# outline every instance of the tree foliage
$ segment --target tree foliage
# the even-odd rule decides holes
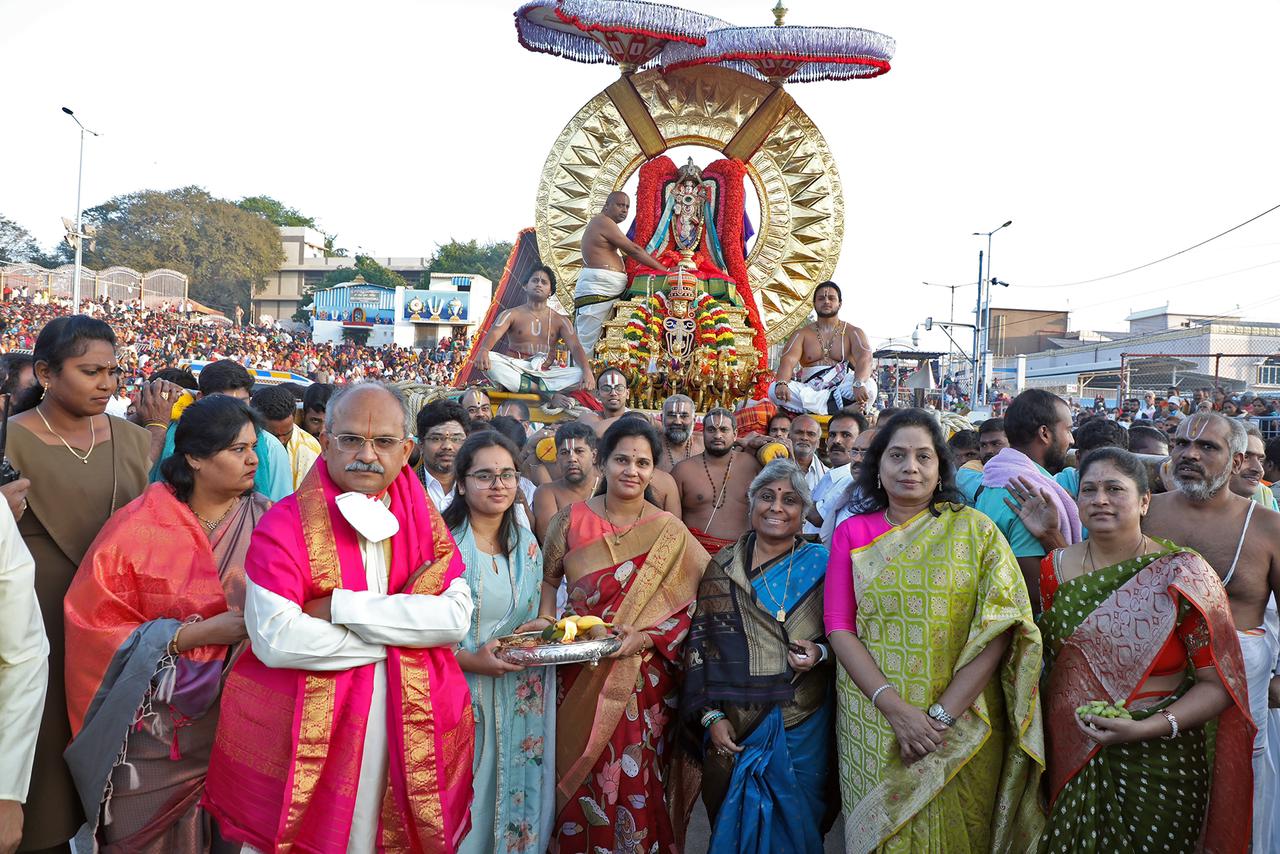
[[[496,284],[500,279],[507,260],[512,250],[512,244],[508,242],[495,242],[481,244],[474,239],[464,242],[454,240],[438,246],[433,256],[427,272],[432,273],[476,274],[484,276]]]
[[[380,264],[368,256],[358,254],[355,258],[355,266],[333,270],[325,275],[314,290],[321,290],[350,281],[361,275],[368,283],[392,288],[399,287],[409,287],[409,283],[399,274]]]
[[[281,202],[269,196],[262,195],[242,198],[235,204],[241,209],[261,216],[278,227],[298,227],[317,228],[314,218],[306,216],[296,209],[285,205]]]
[[[47,256],[32,235],[20,224],[0,215],[0,262],[18,263],[27,262],[49,266],[54,266],[57,260]]]
[[[237,304],[248,311],[250,296],[264,287],[268,276],[274,274],[285,258],[276,226],[259,214],[247,211],[227,200],[216,198],[200,187],[190,186],[164,192],[142,191],[118,196],[85,212],[85,220],[98,226],[95,251],[85,253],[84,264],[98,268],[120,264],[144,271],[165,267],[185,273],[190,277],[190,295],[194,299],[232,314]]]

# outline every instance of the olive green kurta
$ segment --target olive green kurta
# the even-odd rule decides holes
[[[63,844],[73,836],[83,821],[77,793],[62,757],[71,735],[65,694],[64,665],[63,599],[84,554],[112,512],[137,498],[147,485],[150,436],[147,430],[112,416],[110,439],[100,441],[86,464],[61,445],[47,445],[21,425],[10,423],[6,455],[23,476],[31,480],[27,510],[17,526],[35,562],[35,587],[50,645],[49,682],[25,813],[24,832],[19,851],[39,850]]]

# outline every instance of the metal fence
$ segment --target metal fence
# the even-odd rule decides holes
[[[147,307],[154,308],[166,304],[176,304],[188,299],[189,279],[184,273],[168,269],[159,269],[144,273],[124,266],[114,266],[101,271],[81,267],[81,299],[100,299],[106,297],[119,302],[131,302],[139,300]],[[73,291],[74,265],[65,265],[52,269],[24,263],[0,266],[0,294],[7,292],[24,293],[30,297],[42,292],[54,299],[70,299]]]

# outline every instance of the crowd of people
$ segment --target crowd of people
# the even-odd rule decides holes
[[[470,340],[445,338],[432,347],[418,349],[391,345],[375,347],[346,342],[339,344],[313,342],[308,331],[291,331],[279,325],[230,325],[225,322],[211,322],[175,303],[149,308],[134,302],[125,302],[103,299],[82,304],[82,311],[112,323],[119,333],[119,360],[126,386],[144,382],[160,370],[192,362],[231,359],[251,369],[287,371],[325,383],[350,383],[367,379],[435,385],[449,385],[471,350]],[[0,303],[0,352],[32,349],[39,330],[51,319],[69,314],[69,304],[62,300],[38,302],[14,296]]]
[[[616,367],[598,374],[590,412],[554,424],[517,397],[495,403],[478,387],[413,408],[398,385],[340,371],[337,351],[324,351],[341,382],[256,390],[249,367],[284,365],[318,351],[278,330],[208,330],[159,314],[140,324],[137,309],[103,306],[92,316],[5,317],[7,342],[33,350],[0,386],[12,399],[5,454],[16,475],[0,488],[9,508],[0,518],[0,852],[69,850],[212,851],[681,852],[699,799],[711,820],[711,852],[817,852],[840,815],[846,851],[1262,851],[1273,846],[1280,691],[1274,590],[1280,586],[1280,529],[1264,441],[1255,424],[1192,406],[1169,432],[1099,416],[1078,420],[1066,400],[1032,389],[971,431],[922,408],[863,413],[868,365],[838,379],[824,399],[850,401],[825,417],[799,409],[812,387],[773,388],[776,400],[698,414],[688,396],[671,395],[656,418],[628,408],[629,385]],[[545,667],[514,664],[506,644],[573,639],[570,628],[614,647],[603,660]],[[119,383],[145,354],[130,420],[106,414]],[[806,348],[860,352],[858,329],[796,341],[797,366]],[[192,351],[212,361],[195,377],[173,365]]]

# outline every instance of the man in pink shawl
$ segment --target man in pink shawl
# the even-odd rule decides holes
[[[240,658],[226,682],[204,801],[227,837],[260,852],[453,852],[470,827],[474,730],[468,687],[451,650],[469,629],[473,605],[455,544],[406,463],[411,450],[412,415],[398,390],[376,383],[359,383],[336,394],[327,407],[322,458],[293,495],[276,504],[257,527],[247,556],[245,624],[253,650]]]
[[[1071,411],[1065,401],[1051,393],[1040,389],[1030,389],[1018,395],[1004,414],[1004,426],[1009,445],[984,464],[981,485],[975,493],[974,506],[992,520],[1004,535],[1017,559],[1033,603],[1038,610],[1040,561],[1047,552],[1046,546],[1023,523],[1011,499],[1010,486],[1023,484],[1052,505],[1058,517],[1057,539],[1048,546],[1061,548],[1082,540],[1082,530],[1075,499],[1050,476],[1064,467],[1067,452],[1073,440]]]

